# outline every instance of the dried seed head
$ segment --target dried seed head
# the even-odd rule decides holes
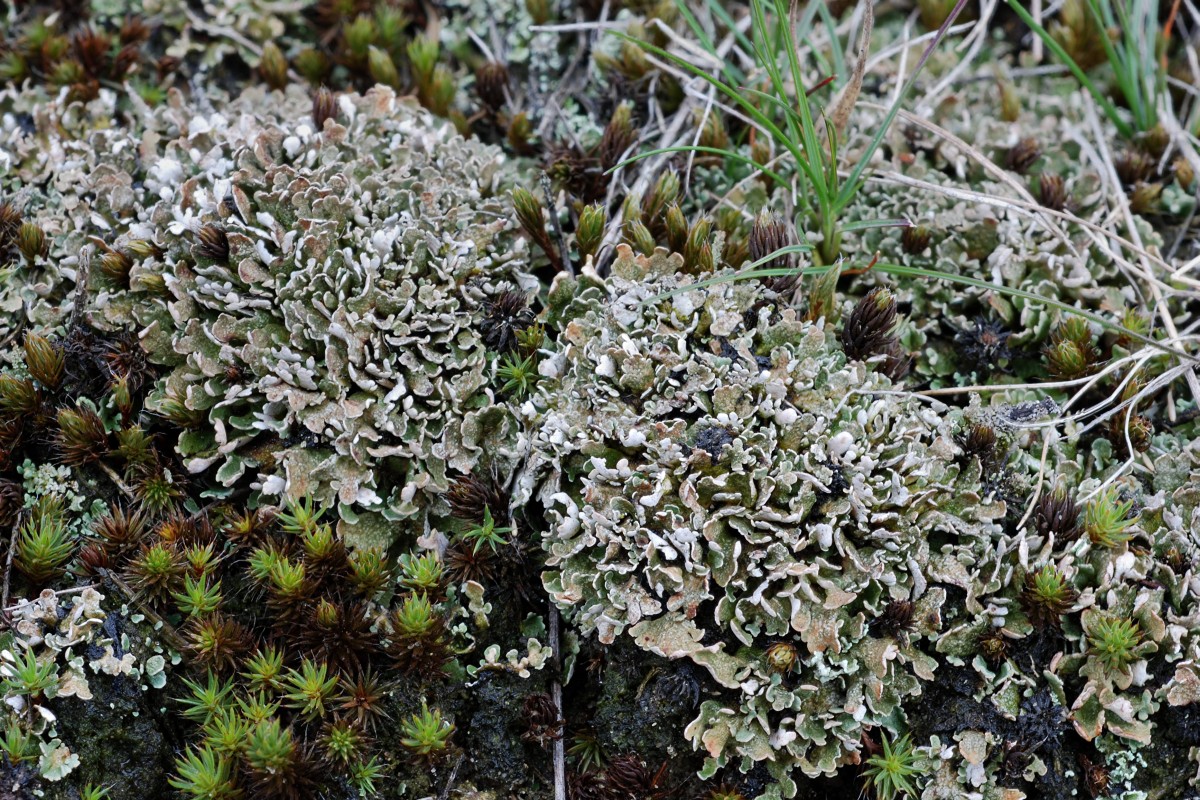
[[[1026,137],[1019,140],[1009,151],[1006,156],[1006,164],[1007,168],[1019,174],[1025,174],[1040,157],[1042,153],[1038,141],[1032,137]]]
[[[1033,522],[1039,534],[1044,537],[1054,536],[1056,543],[1063,543],[1077,540],[1083,531],[1079,516],[1079,510],[1073,498],[1063,489],[1056,489],[1055,491],[1044,494],[1040,497],[1033,516]]]
[[[197,233],[196,253],[201,257],[220,263],[227,263],[230,256],[230,249],[227,235],[224,229],[214,224],[208,224],[201,227]]]
[[[523,292],[507,290],[499,294],[496,298],[485,303],[484,308],[484,317],[480,323],[480,328],[483,340],[489,349],[500,354],[508,354],[518,349],[518,334],[534,323],[535,315],[528,305],[528,298]]]
[[[930,229],[922,225],[911,225],[902,229],[901,236],[901,244],[904,252],[910,255],[921,255],[931,245],[932,233]]]
[[[323,86],[318,89],[314,95],[312,111],[312,117],[317,130],[323,131],[326,120],[336,119],[337,111],[337,102],[332,92],[327,88]]]
[[[494,113],[499,111],[506,105],[509,73],[505,64],[493,61],[482,64],[475,72],[475,91],[480,100],[487,109]]]
[[[16,236],[16,245],[28,262],[32,264],[40,257],[45,257],[48,251],[48,242],[44,232],[39,226],[31,222],[23,222],[18,229]]]
[[[283,90],[288,85],[288,65],[287,60],[280,48],[274,42],[268,41],[263,47],[262,54],[258,68],[259,73],[264,82],[273,90]]]
[[[1065,208],[1067,201],[1067,194],[1064,179],[1059,175],[1043,173],[1039,177],[1039,203],[1050,210],[1061,211]]]

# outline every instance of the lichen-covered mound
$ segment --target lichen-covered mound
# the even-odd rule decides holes
[[[848,360],[834,332],[822,322],[806,322],[757,283],[728,283],[688,290],[678,256],[640,257],[623,248],[606,283],[587,275],[573,286],[561,280],[551,294],[551,306],[564,317],[561,353],[550,362],[554,380],[541,395],[546,407],[529,475],[554,522],[543,539],[548,556],[547,590],[581,628],[608,642],[625,631],[651,652],[703,663],[721,685],[735,691],[728,702],[706,701],[687,734],[713,756],[709,771],[736,757],[772,762],[781,775],[794,764],[811,773],[831,772],[857,758],[863,730],[895,715],[902,697],[919,694],[936,666],[924,649],[938,636],[945,588],[988,555],[1003,528],[1004,505],[983,496],[979,461],[964,458],[954,439],[956,424],[947,410],[900,393],[872,364]],[[687,290],[664,299],[657,296],[676,287]]]
[[[313,495],[320,500],[410,516],[448,485],[447,470],[470,471],[482,458],[503,459],[510,434],[509,416],[487,389],[486,348],[478,323],[484,300],[521,282],[523,243],[511,236],[508,201],[501,191],[504,161],[498,150],[461,137],[384,86],[361,96],[346,96],[317,109],[318,127],[305,95],[251,92],[223,113],[201,116],[158,149],[151,173],[159,199],[114,247],[137,261],[133,275],[160,275],[169,293],[168,314],[143,315],[144,339],[154,359],[173,368],[157,396],[158,408],[191,424],[177,446],[190,472],[216,467],[217,480],[228,487],[248,476],[267,494]],[[120,298],[100,297],[110,316]]]

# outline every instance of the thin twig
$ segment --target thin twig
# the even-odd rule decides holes
[[[551,602],[549,612],[549,639],[553,657],[553,677],[551,685],[551,694],[558,719],[564,719],[561,678],[560,635],[560,619],[558,608]],[[560,735],[554,739],[554,800],[567,800],[565,762],[565,746],[564,737]]]
[[[549,212],[550,221],[558,243],[561,262],[568,275],[574,277],[574,271],[572,266],[565,236],[562,230],[557,210],[557,205],[554,198],[549,177],[544,171],[540,179],[541,185]]]
[[[465,758],[465,754],[460,753],[448,776],[447,781],[441,792],[439,793],[438,800],[448,800],[451,791],[457,779],[458,772]]]
[[[185,652],[188,648],[187,644],[178,633],[175,628],[146,604],[115,572],[102,568],[97,571],[102,578],[112,583],[125,597],[128,602],[137,607],[138,611],[153,623],[158,633],[164,641],[180,653]]]
[[[4,576],[2,594],[0,594],[0,608],[5,609],[3,613],[3,627],[8,628],[11,624],[7,609],[10,592],[10,582],[17,541],[17,531],[15,526],[14,526],[8,551]]]
[[[89,584],[53,591],[54,596],[57,597],[80,593],[89,589],[93,589],[97,588],[97,584]],[[7,606],[6,600],[3,610],[6,613],[18,610],[24,606],[36,601],[27,600],[24,600],[11,606]]]

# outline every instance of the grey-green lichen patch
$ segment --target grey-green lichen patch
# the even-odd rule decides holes
[[[448,486],[449,474],[468,472],[482,460],[503,462],[515,441],[515,423],[487,386],[487,352],[477,324],[485,300],[504,288],[532,286],[522,273],[525,243],[512,235],[504,158],[497,150],[466,139],[382,86],[364,96],[342,96],[336,120],[315,131],[306,95],[251,91],[218,114],[191,109],[170,137],[155,138],[153,151],[143,153],[149,201],[110,246],[119,250],[135,240],[153,240],[159,251],[137,261],[130,279],[165,286],[166,299],[149,305],[123,289],[101,291],[92,312],[117,325],[137,321],[152,358],[172,368],[151,403],[178,402],[207,421],[179,436],[178,451],[192,473],[213,469],[221,486],[249,483],[267,495],[313,495],[321,502],[382,512],[392,519],[412,517]],[[218,229],[227,253],[218,258],[196,245],[202,226]]]
[[[832,331],[770,301],[760,285],[742,281],[689,290],[677,256],[641,257],[622,247],[607,282],[586,273],[573,287],[556,286],[550,304],[564,318],[561,348],[547,363],[548,380],[537,402],[544,409],[522,488],[541,499],[553,523],[542,541],[548,554],[545,588],[576,624],[607,642],[626,634],[651,653],[695,661],[741,698],[731,706],[706,700],[686,734],[711,756],[708,774],[727,763],[766,761],[784,783],[789,768],[829,774],[858,758],[864,727],[896,723],[901,703],[934,677],[936,663],[927,651],[941,632],[942,582],[955,583],[949,563],[978,567],[991,560],[1005,506],[983,494],[978,463],[960,460],[948,409],[906,396],[867,363],[848,362]],[[885,630],[890,604],[910,604],[902,630]],[[773,644],[792,648],[782,670],[770,656]]]

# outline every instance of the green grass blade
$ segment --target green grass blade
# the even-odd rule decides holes
[[[875,135],[851,172],[834,202],[834,213],[839,214],[851,202],[865,181],[862,176],[874,153],[878,148],[899,111],[901,105],[911,92],[927,61],[947,33],[953,23],[966,6],[968,0],[958,0],[951,12],[939,28],[933,40],[927,47],[912,74],[906,82]]]
[[[676,0],[677,9],[705,51],[712,56],[719,59],[722,64],[722,71],[727,81],[731,86],[745,81],[745,76],[725,59],[721,58],[717,53],[715,45],[689,7],[686,0]],[[740,37],[739,41],[743,41],[745,37],[739,33],[735,34]],[[745,44],[747,50],[751,49],[747,40]],[[722,13],[728,18],[728,14],[722,9]],[[712,0],[708,0],[711,8],[713,4]],[[736,31],[736,26],[732,30]]]
[[[910,220],[902,218],[893,218],[891,219],[880,219],[858,220],[842,225],[840,229],[844,232],[854,232],[869,229],[891,227],[910,227],[912,224]]]
[[[612,31],[613,35],[640,46],[649,52],[676,65],[707,82],[739,106],[758,125],[767,133],[778,141],[786,145],[789,141],[782,131],[765,115],[744,97],[742,92],[726,84],[682,58],[652,44],[620,31]],[[788,147],[790,153],[799,160],[800,152]]]
[[[640,153],[623,160],[605,173],[609,174],[627,165],[658,155],[674,153],[695,152],[717,155],[748,165],[785,187],[789,185],[787,178],[762,165],[758,164],[748,157],[730,150],[705,146],[680,145],[656,149]]]
[[[1044,28],[1035,21],[1030,13],[1020,5],[1019,0],[1004,0],[1022,20],[1067,67],[1081,84],[1094,98],[1124,138],[1132,138],[1134,134],[1132,127],[1123,119],[1116,108],[1064,49]]]

